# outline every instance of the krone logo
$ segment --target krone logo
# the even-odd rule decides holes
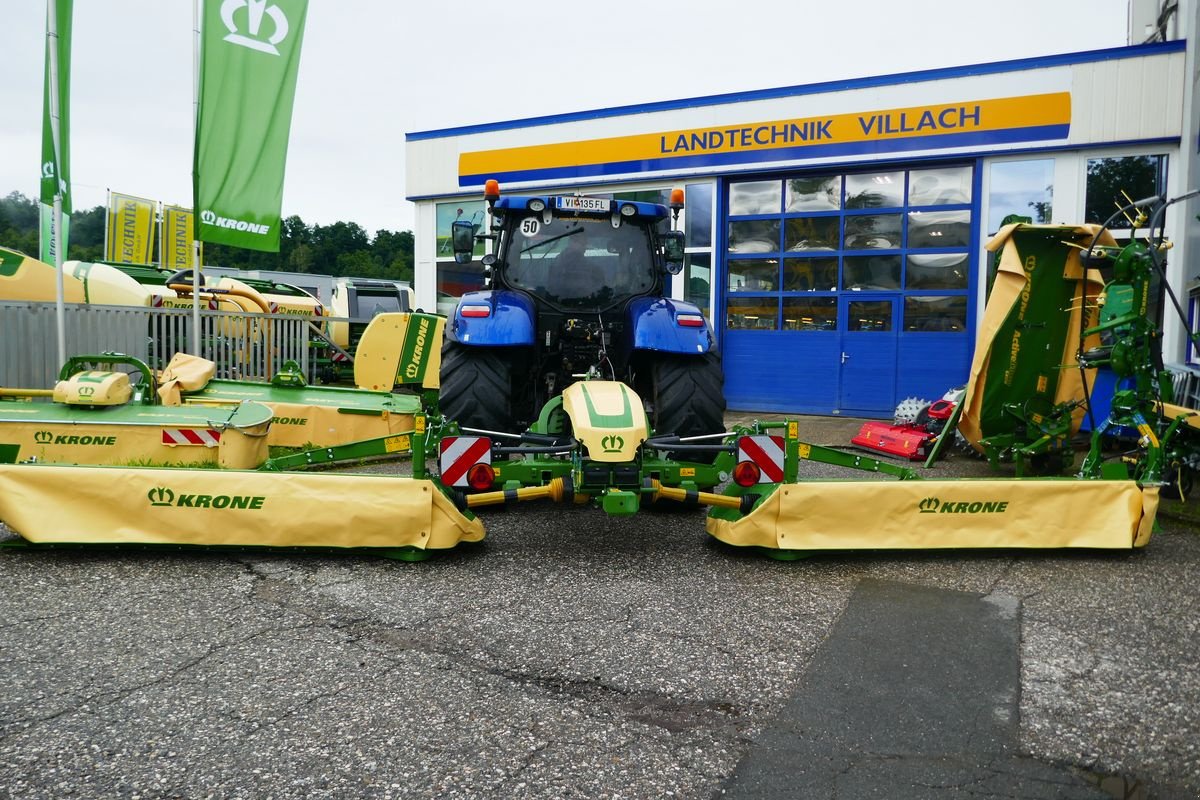
[[[42,175],[43,179],[54,179],[55,175],[54,162],[48,161],[42,164]]]
[[[79,397],[89,398],[94,396],[95,392],[95,388],[91,386],[80,386],[78,390]]]
[[[938,499],[933,497],[929,497],[922,500],[919,505],[920,513],[936,513],[940,503]]]
[[[289,23],[283,11],[277,5],[267,5],[267,0],[224,0],[220,9],[221,20],[229,32],[224,41],[261,52],[278,56],[280,54],[276,46],[285,39],[289,31]],[[239,32],[239,26],[234,17],[241,8],[247,9],[246,18],[248,36]],[[273,29],[269,37],[264,37],[262,27],[264,15],[271,18]]]
[[[620,453],[624,446],[624,438],[618,435],[609,435],[602,438],[601,443],[604,453]]]
[[[39,444],[48,444],[52,442],[53,438],[53,432],[42,430],[34,433],[35,442]]]
[[[205,209],[200,212],[200,219],[202,224],[223,228],[230,229],[264,235],[268,234],[271,226],[265,224],[250,222],[219,216],[211,210]]]
[[[157,487],[152,489],[148,492],[147,496],[152,506],[170,506],[174,503],[175,493],[171,490],[165,487]]]

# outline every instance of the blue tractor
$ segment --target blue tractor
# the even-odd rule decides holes
[[[670,210],[659,204],[583,196],[501,196],[496,181],[488,181],[484,191],[491,215],[490,233],[480,235],[471,221],[456,222],[451,230],[455,257],[461,265],[471,262],[477,238],[493,241],[492,253],[483,256],[487,288],[463,295],[448,323],[442,356],[440,402],[442,413],[467,428],[502,432],[523,431],[538,418],[546,404],[577,380],[593,378],[625,382],[641,397],[656,435],[703,436],[724,431],[723,370],[711,328],[697,306],[664,296],[666,282],[683,268],[684,233],[673,229],[683,202],[682,190],[674,190]]]

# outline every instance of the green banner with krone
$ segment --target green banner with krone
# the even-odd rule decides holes
[[[278,252],[279,248],[283,184],[290,124],[308,0],[203,0],[200,67],[193,178],[198,240],[257,250]]]
[[[71,210],[69,141],[71,46],[73,0],[58,0],[47,3],[47,39],[45,55],[42,140],[39,189],[40,209],[40,258],[47,263],[55,264],[53,245],[57,241],[65,261]],[[53,229],[53,207],[56,194],[61,196],[63,230],[55,233]]]

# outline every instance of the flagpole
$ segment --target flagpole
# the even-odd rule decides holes
[[[51,131],[54,150],[56,191],[54,196],[51,240],[54,256],[56,275],[56,312],[57,362],[60,366],[66,362],[64,285],[63,266],[63,255],[61,251],[62,209],[62,177],[59,173],[62,168],[59,121],[60,104],[58,75],[59,71],[58,55],[57,8],[56,0],[48,0],[47,45],[49,49],[50,77],[49,98]]]
[[[200,257],[200,243],[197,235],[193,235],[192,247],[193,275],[192,273],[193,336],[192,355],[201,356],[200,339],[199,291]],[[199,103],[199,68],[200,22],[199,10],[200,0],[193,0],[193,154],[197,145],[196,141]],[[195,207],[197,197],[193,197],[193,232],[198,234],[200,209]],[[197,177],[193,173],[193,185]]]

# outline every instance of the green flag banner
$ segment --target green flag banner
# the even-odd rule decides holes
[[[58,0],[47,4],[47,32],[45,54],[42,142],[39,195],[41,204],[40,259],[47,263],[55,264],[53,244],[59,241],[65,259],[69,216],[72,210],[69,177],[69,157],[70,59],[73,0]],[[63,229],[56,238],[52,231],[52,208],[56,194],[61,194]],[[52,48],[57,57],[57,111],[57,127],[52,116]],[[56,38],[51,38],[51,12],[54,16]]]
[[[308,0],[204,0],[203,7],[200,78],[193,177],[198,240],[263,251],[279,251],[282,196],[288,139]]]

